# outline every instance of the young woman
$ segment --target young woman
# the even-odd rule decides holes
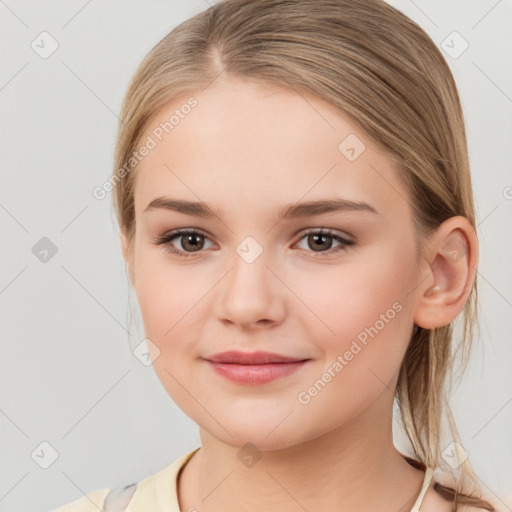
[[[134,512],[315,511],[447,512],[457,510],[497,510],[479,489],[445,400],[453,361],[452,323],[462,313],[465,327],[460,342],[466,362],[476,313],[478,246],[463,115],[453,77],[438,48],[419,26],[381,0],[225,0],[181,24],[154,47],[134,75],[123,105],[112,180],[124,254],[142,315],[150,359],[167,393],[200,427],[201,446],[170,464],[159,473],[123,489],[101,489],[57,510],[61,511],[126,510]],[[393,446],[393,404],[397,404],[413,453],[408,457]],[[442,483],[433,474],[450,468],[451,481]],[[449,433],[440,427],[446,417]]]

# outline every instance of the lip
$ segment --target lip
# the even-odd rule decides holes
[[[282,355],[275,353],[263,351],[247,352],[233,350],[215,354],[204,359],[212,362],[233,364],[252,365],[257,365],[273,363],[289,363],[293,362],[304,361],[306,358],[296,358]]]
[[[309,359],[304,359],[291,357],[269,352],[258,351],[252,353],[236,351],[227,351],[205,358],[205,360],[217,374],[231,381],[239,384],[254,385],[261,385],[288,376],[300,369]]]

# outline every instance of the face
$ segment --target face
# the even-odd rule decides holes
[[[392,404],[394,383],[413,328],[415,291],[418,275],[411,207],[394,163],[355,125],[323,101],[282,88],[229,78],[219,78],[209,87],[174,100],[156,115],[141,141],[152,140],[156,143],[138,165],[135,191],[136,233],[129,259],[154,369],[171,398],[201,427],[223,442],[239,447],[249,441],[262,449],[282,448],[316,438],[342,427],[380,403]],[[245,364],[211,362],[219,352],[269,352],[290,358],[296,362]],[[177,207],[178,201],[199,203],[199,207]],[[321,202],[315,209],[302,203]]]

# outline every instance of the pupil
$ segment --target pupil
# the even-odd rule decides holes
[[[185,248],[187,244],[190,244],[192,249],[202,248],[200,247],[203,245],[192,240],[200,238],[200,235],[192,234],[188,234],[190,235],[186,235],[184,239],[185,242],[184,245]]]
[[[323,239],[324,240],[323,244],[328,246],[325,247],[320,247],[324,249],[329,249],[330,244],[326,244],[325,241],[326,239],[331,238],[327,235],[311,235],[311,236],[315,241],[316,244],[318,240],[322,244],[321,240]]]

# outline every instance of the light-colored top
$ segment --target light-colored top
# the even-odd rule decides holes
[[[192,451],[179,457],[176,460],[156,474],[152,475],[137,483],[136,489],[126,509],[126,512],[180,512],[177,493],[177,478],[180,471],[191,457],[198,451],[200,446]],[[86,495],[51,512],[93,512],[104,511],[103,506],[106,498],[110,491],[109,488],[88,492]]]
[[[181,456],[159,472],[137,483],[135,490],[127,506],[117,507],[106,509],[114,511],[122,510],[128,512],[181,512],[179,507],[177,491],[177,481],[180,471],[188,461],[200,448],[199,447]],[[106,498],[110,491],[109,487],[91,492],[78,499],[52,511],[53,512],[94,512],[103,511]],[[421,512],[420,507],[432,480],[433,474],[433,468],[427,468],[420,493],[410,512]]]
[[[421,512],[420,509],[425,495],[431,483],[434,473],[434,469],[428,466],[426,469],[422,487],[418,496],[410,512]]]

